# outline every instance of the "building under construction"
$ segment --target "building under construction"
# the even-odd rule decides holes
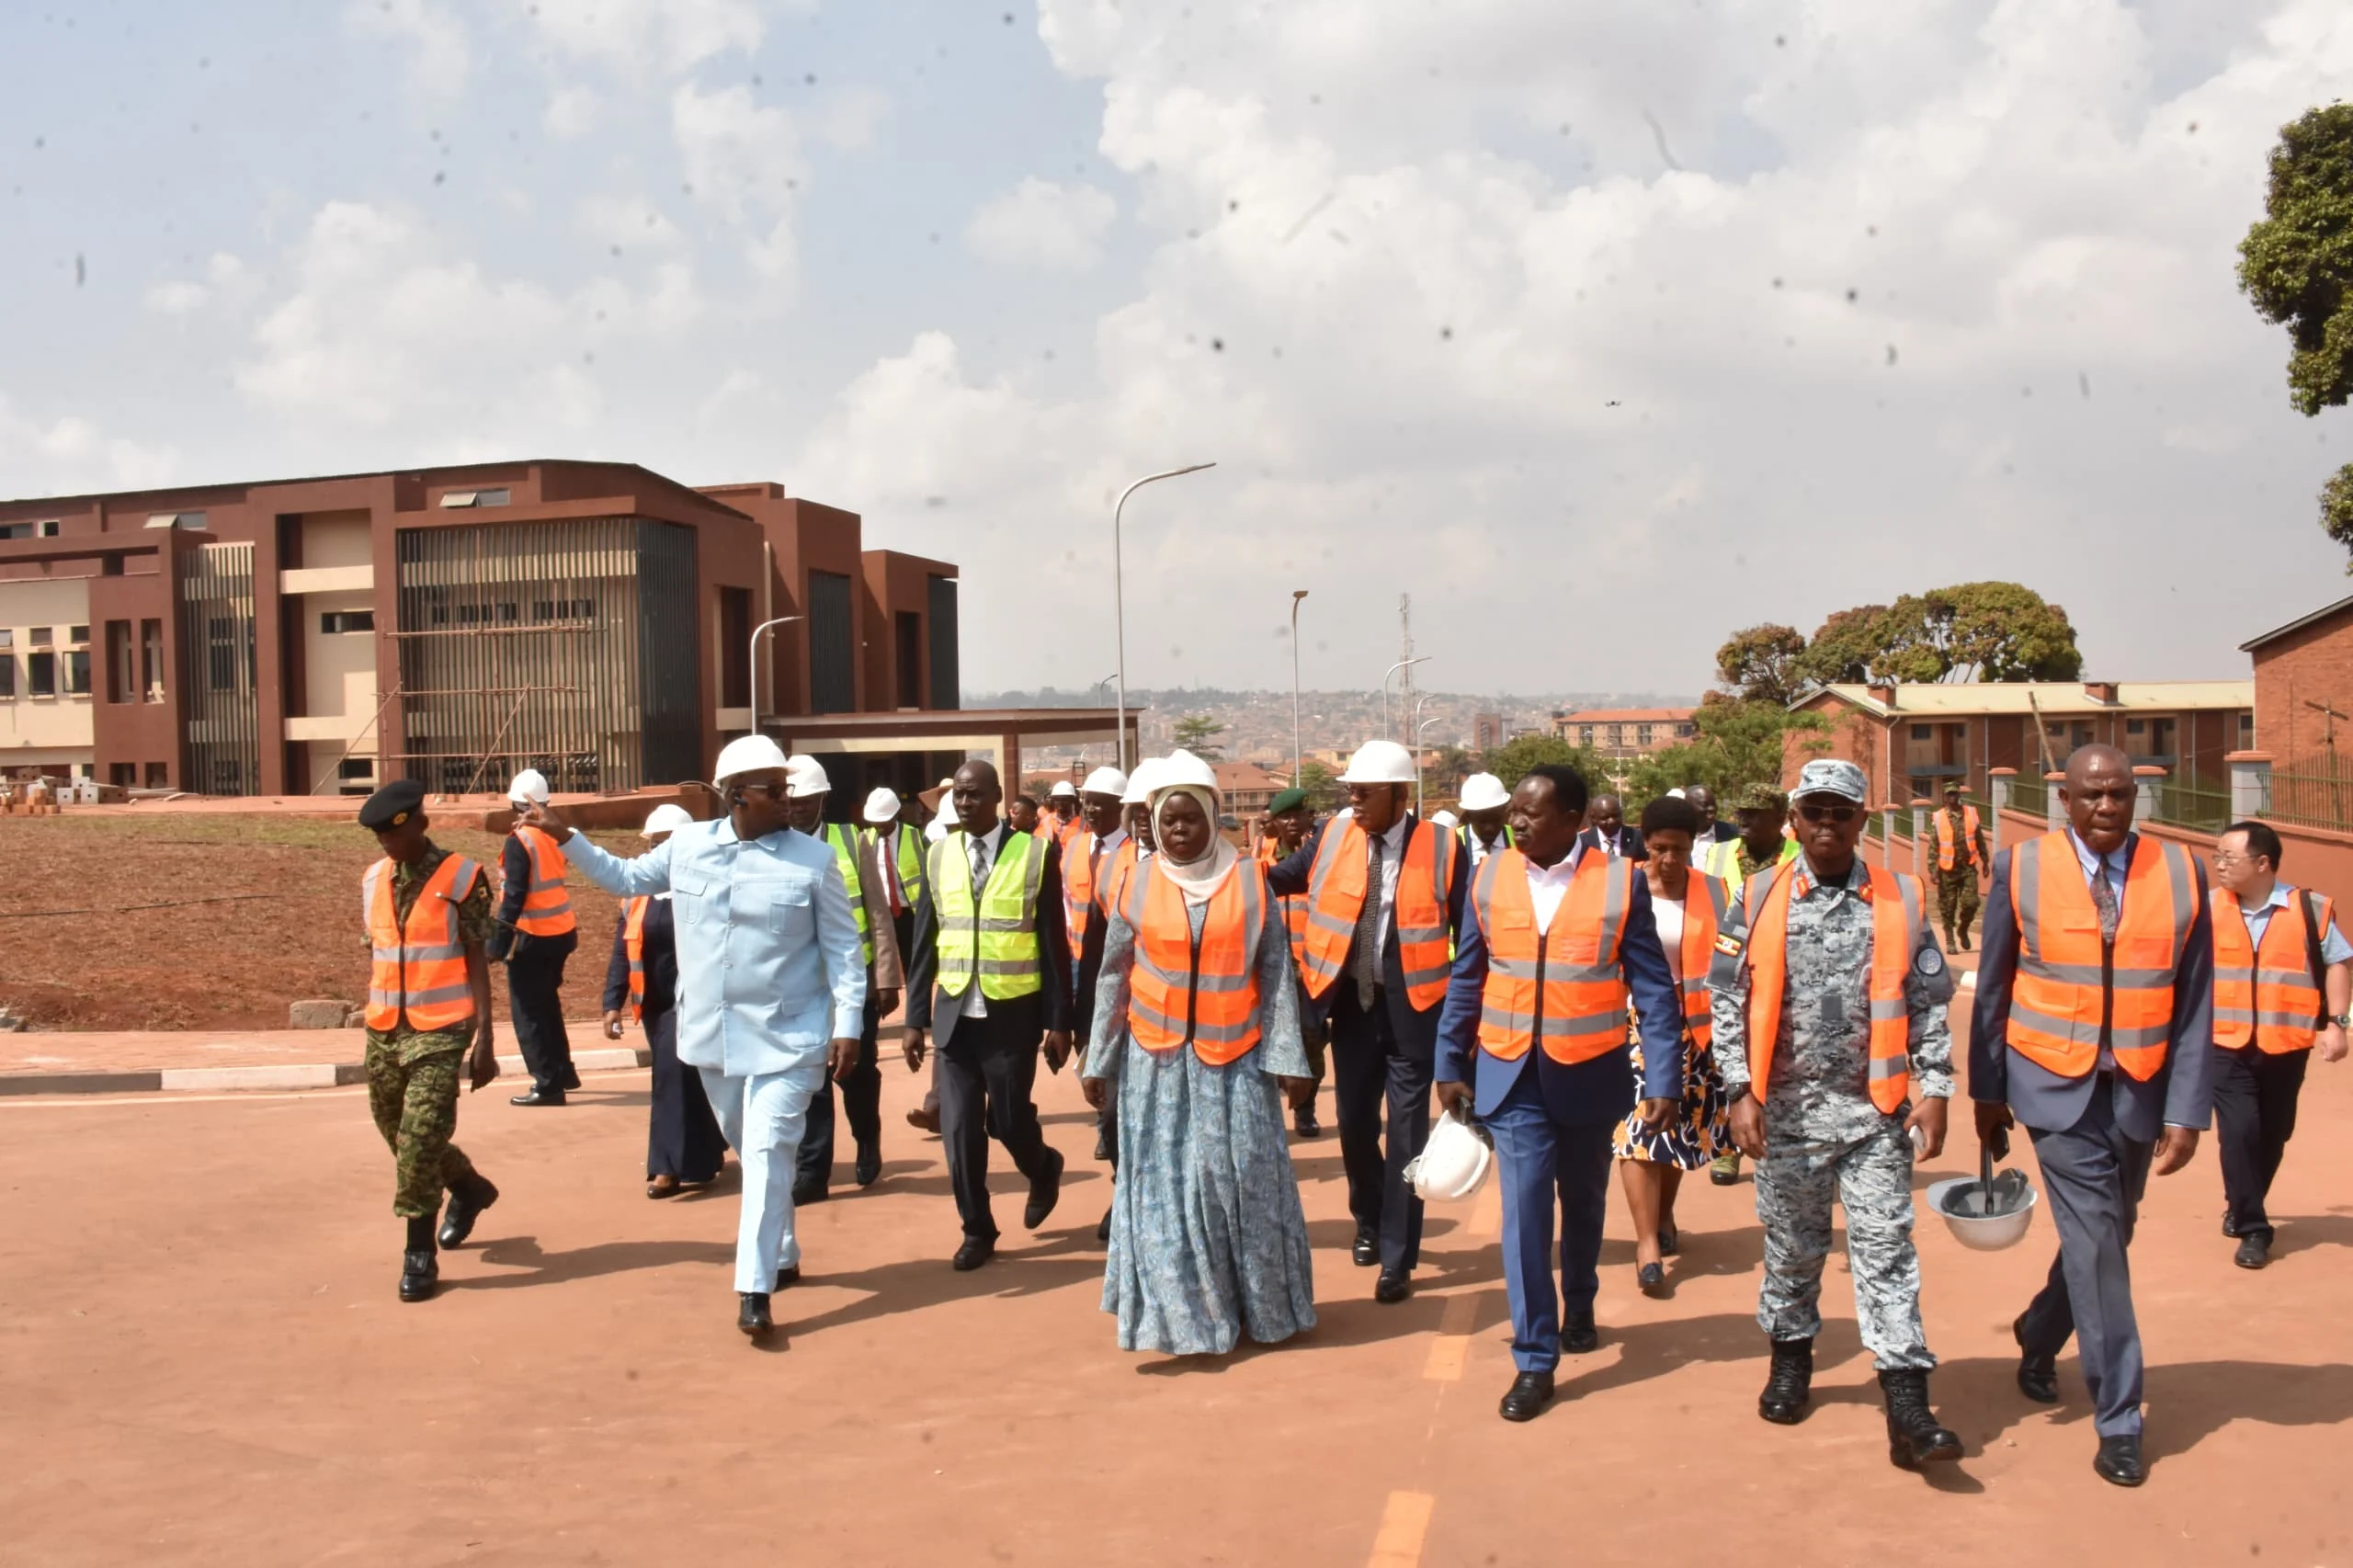
[[[959,707],[957,569],[949,563],[864,547],[857,514],[788,497],[775,483],[693,489],[631,464],[542,460],[0,503],[0,770],[220,794],[361,793],[400,777],[448,792],[500,789],[515,768],[538,767],[560,791],[612,791],[698,778],[725,737],[820,715],[950,710]],[[836,784],[887,781],[910,791],[929,782],[961,753],[878,748]]]

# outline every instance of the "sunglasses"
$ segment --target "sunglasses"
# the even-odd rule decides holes
[[[1853,822],[1863,813],[1863,807],[1848,803],[1832,804],[1806,803],[1796,807],[1799,815],[1807,823],[1818,824],[1827,822],[1843,826]]]
[[[789,783],[754,782],[741,783],[733,786],[734,792],[740,795],[760,795],[771,800],[782,800],[788,798]]]

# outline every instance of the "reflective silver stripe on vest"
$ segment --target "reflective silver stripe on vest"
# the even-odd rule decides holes
[[[1357,922],[1355,918],[1344,919],[1326,914],[1322,907],[1324,889],[1339,859],[1338,849],[1354,832],[1362,836],[1352,819],[1336,835],[1328,825],[1318,844],[1318,852],[1311,872],[1308,918],[1311,928],[1317,928],[1352,939]],[[1319,959],[1312,946],[1302,941],[1302,950],[1308,970],[1318,981],[1336,977],[1346,958],[1346,945],[1330,960]],[[1377,899],[1379,889],[1369,884],[1363,896]]]

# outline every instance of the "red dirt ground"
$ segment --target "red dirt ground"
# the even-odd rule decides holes
[[[2087,1406],[2071,1354],[2052,1411],[2017,1395],[2007,1324],[2041,1277],[2054,1241],[2046,1217],[2016,1251],[1964,1254],[1929,1220],[1921,1230],[1937,1403],[1970,1451],[1933,1483],[1893,1470],[1842,1264],[1829,1270],[1818,1408],[1795,1429],[1761,1425],[1752,1403],[1763,1377],[1752,1187],[1689,1189],[1673,1301],[1636,1293],[1623,1209],[1613,1199],[1596,1354],[1564,1363],[1563,1400],[1526,1427],[1494,1415],[1510,1376],[1490,1188],[1475,1204],[1434,1210],[1417,1296],[1382,1308],[1348,1258],[1336,1142],[1294,1144],[1317,1249],[1320,1327],[1298,1343],[1210,1362],[1120,1354],[1098,1305],[1100,1257],[1090,1234],[1108,1191],[1072,1082],[1040,1079],[1050,1136],[1072,1161],[1063,1206],[1036,1238],[1017,1230],[1017,1180],[997,1164],[1005,1252],[975,1275],[947,1268],[957,1229],[937,1144],[903,1124],[919,1083],[896,1066],[886,1074],[884,1181],[803,1212],[808,1282],[779,1299],[788,1347],[760,1353],[733,1331],[733,1187],[655,1205],[641,1197],[644,1074],[598,1074],[566,1110],[526,1111],[489,1093],[465,1103],[460,1141],[506,1191],[429,1305],[400,1305],[388,1163],[358,1094],[0,1102],[0,1507],[9,1563],[359,1563],[1287,1564],[1823,1563],[2353,1563],[2345,1455],[2352,1413],[2350,1066],[2316,1067],[2276,1199],[2281,1246],[2267,1273],[2233,1268],[2211,1147],[2182,1175],[2154,1182],[2133,1256],[2148,1358],[2150,1485],[2121,1493],[2093,1476]]]
[[[353,824],[301,818],[196,813],[150,817],[69,812],[51,818],[0,817],[0,1000],[41,1029],[222,1029],[286,1028],[290,1002],[315,996],[357,1000],[365,991],[367,960],[358,915],[358,879],[377,852],[371,836]],[[592,1015],[617,910],[616,902],[576,875],[571,891],[582,925],[582,947],[566,977],[574,1016]],[[102,910],[179,899],[258,892],[266,897],[123,914],[23,915],[27,912]],[[456,827],[434,831],[446,848],[494,858],[500,840],[478,831]],[[599,833],[598,841],[622,854],[643,848],[631,834]],[[506,1018],[504,967],[493,966],[498,1017]]]

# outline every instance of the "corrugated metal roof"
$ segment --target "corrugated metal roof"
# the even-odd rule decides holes
[[[2096,699],[2082,682],[1905,684],[1895,687],[1893,705],[1881,703],[1866,686],[1841,684],[1822,687],[1791,704],[1805,709],[1830,696],[1881,718],[1898,713],[1926,717],[1958,718],[1994,715],[2075,715],[2112,711],[2250,709],[2254,706],[2254,681],[2248,680],[2117,682],[2113,702]]]

